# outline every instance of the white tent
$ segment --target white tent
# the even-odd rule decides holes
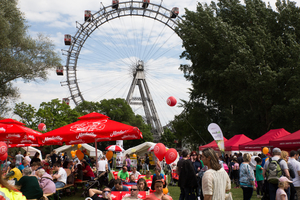
[[[129,154],[135,153],[136,154],[140,156],[144,156],[146,152],[147,153],[150,153],[147,150],[152,146],[156,145],[156,143],[150,142],[147,142],[143,143],[139,145],[128,149],[124,152],[123,153],[124,155]]]
[[[31,158],[36,154],[34,153],[38,152],[40,156],[39,157],[41,161],[42,159],[42,155],[40,150],[33,147],[27,146],[29,147],[21,147],[24,151],[29,152],[30,152],[30,156]],[[23,151],[22,152],[23,154]]]
[[[77,150],[77,145],[74,145],[72,148],[72,145],[65,145],[63,146],[62,146],[56,149],[53,149],[57,152],[55,153],[61,153],[59,152],[63,153],[67,152],[68,156],[71,158],[72,158],[71,155],[71,151],[73,151]],[[88,152],[90,157],[96,157],[96,154],[95,147],[93,147],[87,144],[80,144],[82,145],[81,150],[82,152],[82,149],[86,149]],[[97,156],[100,157],[98,156],[103,156],[103,155],[102,151],[98,150],[97,151]]]

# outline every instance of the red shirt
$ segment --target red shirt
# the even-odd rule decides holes
[[[84,170],[83,168],[83,171],[86,170],[88,171],[83,175],[91,177],[95,177],[95,176],[92,170],[88,164],[85,168]]]

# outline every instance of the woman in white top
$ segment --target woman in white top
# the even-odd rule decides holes
[[[204,173],[202,180],[202,190],[204,198],[204,200],[224,200],[226,192],[228,192],[231,188],[231,182],[229,177],[225,170],[220,166],[218,157],[215,152],[212,148],[207,148],[203,150],[202,154],[202,158],[203,164],[207,166],[208,170]]]

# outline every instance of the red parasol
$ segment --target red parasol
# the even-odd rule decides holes
[[[149,147],[147,151],[150,152],[154,152],[154,149],[155,145],[154,145],[150,147]]]
[[[138,128],[134,127],[111,120],[110,120],[108,116],[98,113],[94,112],[78,118],[79,121],[70,124],[51,131],[44,134],[39,139],[39,143],[43,145],[46,144],[50,145],[53,144],[58,144],[62,145],[63,142],[70,145],[75,144],[85,143],[89,143],[103,141],[127,140],[131,140],[138,139],[142,138],[142,134]]]
[[[106,146],[105,150],[119,152],[124,152],[125,150],[121,147],[117,145],[111,145],[107,147]]]
[[[3,119],[5,120],[0,120],[0,140],[3,141],[8,141],[8,144],[38,144],[38,142],[37,138],[43,134],[39,132],[24,126],[25,124],[22,123],[18,121],[11,119]]]

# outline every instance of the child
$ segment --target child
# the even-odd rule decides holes
[[[143,178],[146,180],[151,180],[151,171],[147,171],[146,176]]]
[[[233,171],[233,177],[235,184],[236,182],[236,187],[234,188],[239,188],[239,164],[237,160],[238,159],[235,159],[233,160],[234,164],[232,167]]]
[[[262,162],[262,159],[260,157],[256,157],[255,160],[257,162],[256,169],[256,173],[257,189],[257,198],[262,198],[263,196],[263,190],[262,192],[263,182],[264,180],[262,172],[263,172],[263,167],[261,166]]]
[[[286,195],[285,189],[288,189],[289,187],[289,183],[292,183],[292,181],[291,181],[286,177],[283,176],[279,178],[278,188],[276,192],[276,200],[288,200],[287,193]]]

